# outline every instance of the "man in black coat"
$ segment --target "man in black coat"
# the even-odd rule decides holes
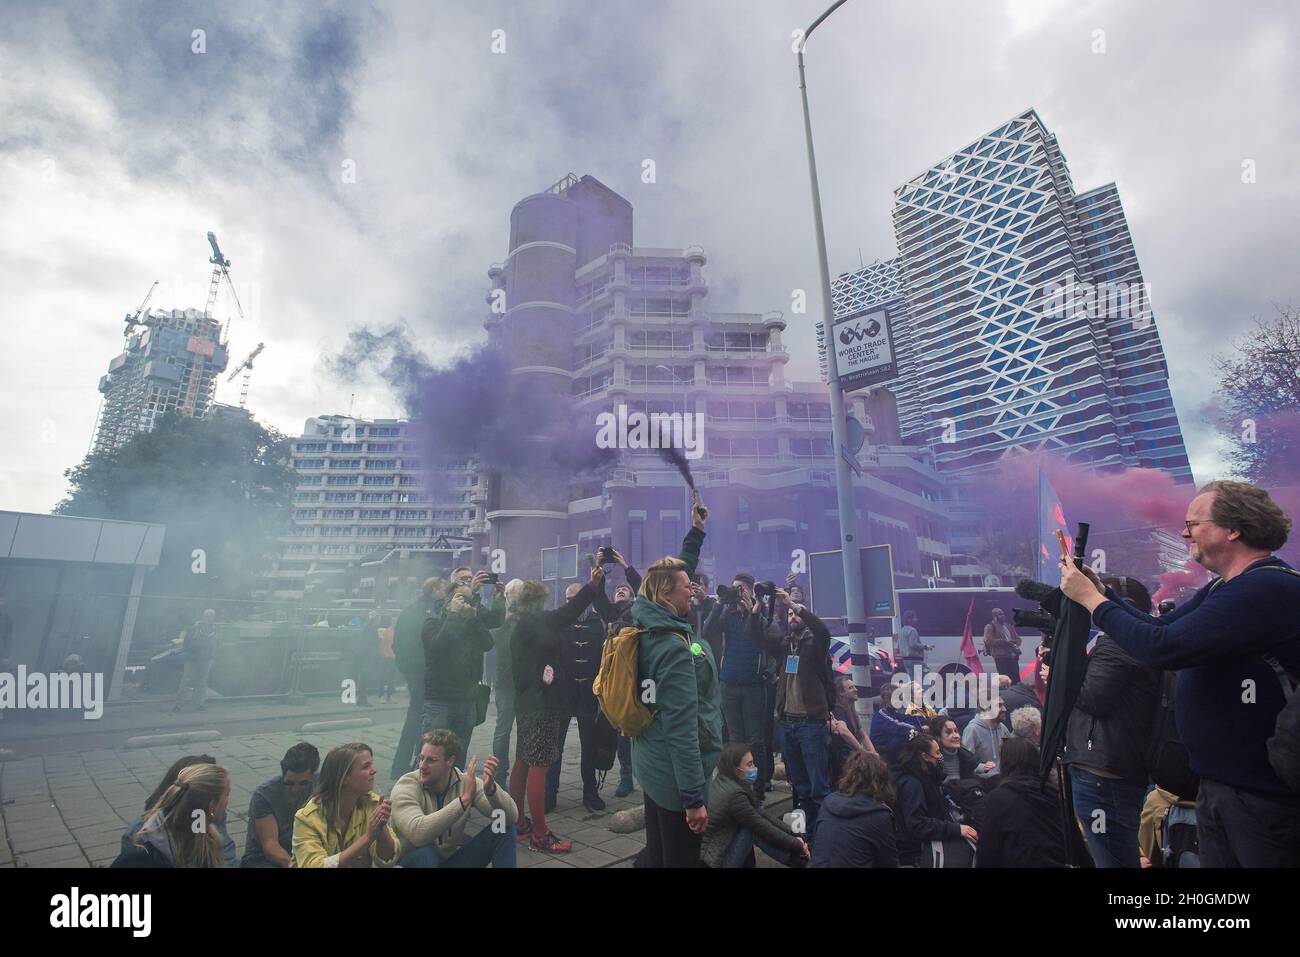
[[[419,597],[401,612],[394,627],[393,648],[396,667],[406,682],[409,698],[407,711],[390,773],[393,780],[414,769],[414,759],[420,740],[425,678],[425,655],[421,635],[425,621],[440,614],[443,592],[447,584],[441,578],[429,578],[424,582]]]
[[[561,682],[569,714],[577,719],[580,741],[580,772],[583,785],[583,805],[590,812],[604,811],[606,804],[599,796],[593,759],[599,704],[592,691],[592,683],[599,670],[606,631],[605,623],[592,606],[586,609],[576,623],[561,630],[561,652],[557,682]],[[549,813],[557,805],[562,759],[552,764],[547,774],[545,810]],[[565,718],[560,732],[559,749],[562,756],[571,720]],[[565,591],[566,601],[571,600],[581,592],[584,586],[573,582]],[[596,594],[603,594],[603,581]]]
[[[1063,762],[1069,766],[1074,806],[1097,868],[1140,867],[1137,833],[1148,780],[1145,758],[1157,702],[1160,672],[1142,665],[1112,639],[1102,633],[1090,654],[1083,683],[1068,722]],[[1148,590],[1134,579],[1107,578],[1102,581],[1147,615],[1152,607]]]

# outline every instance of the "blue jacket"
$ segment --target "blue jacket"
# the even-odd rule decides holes
[[[716,649],[718,645],[716,640],[720,632],[723,639],[720,669],[720,681],[730,685],[754,685],[759,683],[763,664],[763,653],[758,643],[749,637],[749,617],[739,610],[717,605],[704,625],[703,637]]]
[[[1269,763],[1265,742],[1272,734],[1285,699],[1280,680],[1261,654],[1272,653],[1292,676],[1300,677],[1300,579],[1283,560],[1273,557],[1256,562],[1230,581],[1214,580],[1172,613],[1155,619],[1109,593],[1109,600],[1098,606],[1093,615],[1094,624],[1142,664],[1176,672],[1175,719],[1193,770],[1202,777],[1236,788],[1268,795],[1300,806],[1300,797],[1280,781]],[[1244,692],[1253,682],[1254,698]]]
[[[868,733],[869,738],[879,754],[891,766],[896,764],[906,743],[913,734],[926,731],[926,719],[920,715],[906,715],[900,712],[888,714],[882,709],[877,709],[873,715]]]
[[[896,868],[899,863],[893,816],[886,806],[862,794],[848,795],[834,791],[824,799],[817,818],[816,839],[810,863],[812,868]]]

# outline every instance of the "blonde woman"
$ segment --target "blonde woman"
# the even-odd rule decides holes
[[[707,784],[717,765],[722,747],[721,695],[717,668],[710,646],[696,639],[690,621],[691,577],[698,562],[708,512],[696,492],[692,512],[692,528],[685,537],[680,558],[667,557],[653,563],[647,571],[630,613],[635,626],[648,630],[639,637],[638,672],[654,693],[654,719],[644,733],[632,739],[632,766],[643,787],[647,842],[635,866],[651,868],[698,866],[702,835],[707,827]]]
[[[186,766],[145,815],[143,824],[133,837],[130,847],[113,862],[112,867],[218,868],[224,865],[222,852],[224,840],[215,823],[226,814],[230,793],[229,773],[218,765],[205,763]]]
[[[375,774],[372,749],[362,742],[337,746],[328,753],[321,767],[316,792],[295,815],[292,840],[293,866],[307,868],[357,868],[390,867],[398,858],[402,846],[389,822],[391,803],[373,791]]]

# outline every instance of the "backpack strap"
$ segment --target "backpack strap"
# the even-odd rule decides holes
[[[1264,652],[1259,655],[1276,674],[1283,691],[1285,701],[1289,703],[1296,689],[1296,684],[1300,684],[1300,680],[1291,675],[1281,663],[1277,657],[1270,653]],[[1296,577],[1300,577],[1300,571],[1286,566],[1274,565],[1261,565],[1248,569],[1246,573],[1253,571],[1269,569],[1290,574]],[[1224,581],[1221,577],[1211,586],[1212,590]]]

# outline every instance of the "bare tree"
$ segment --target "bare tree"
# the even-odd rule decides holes
[[[1277,317],[1267,320],[1257,318],[1254,331],[1233,344],[1234,353],[1214,357],[1220,380],[1217,392],[1222,404],[1221,427],[1232,442],[1228,457],[1236,473],[1254,483],[1269,484],[1292,481],[1300,471],[1300,308],[1277,307]]]

